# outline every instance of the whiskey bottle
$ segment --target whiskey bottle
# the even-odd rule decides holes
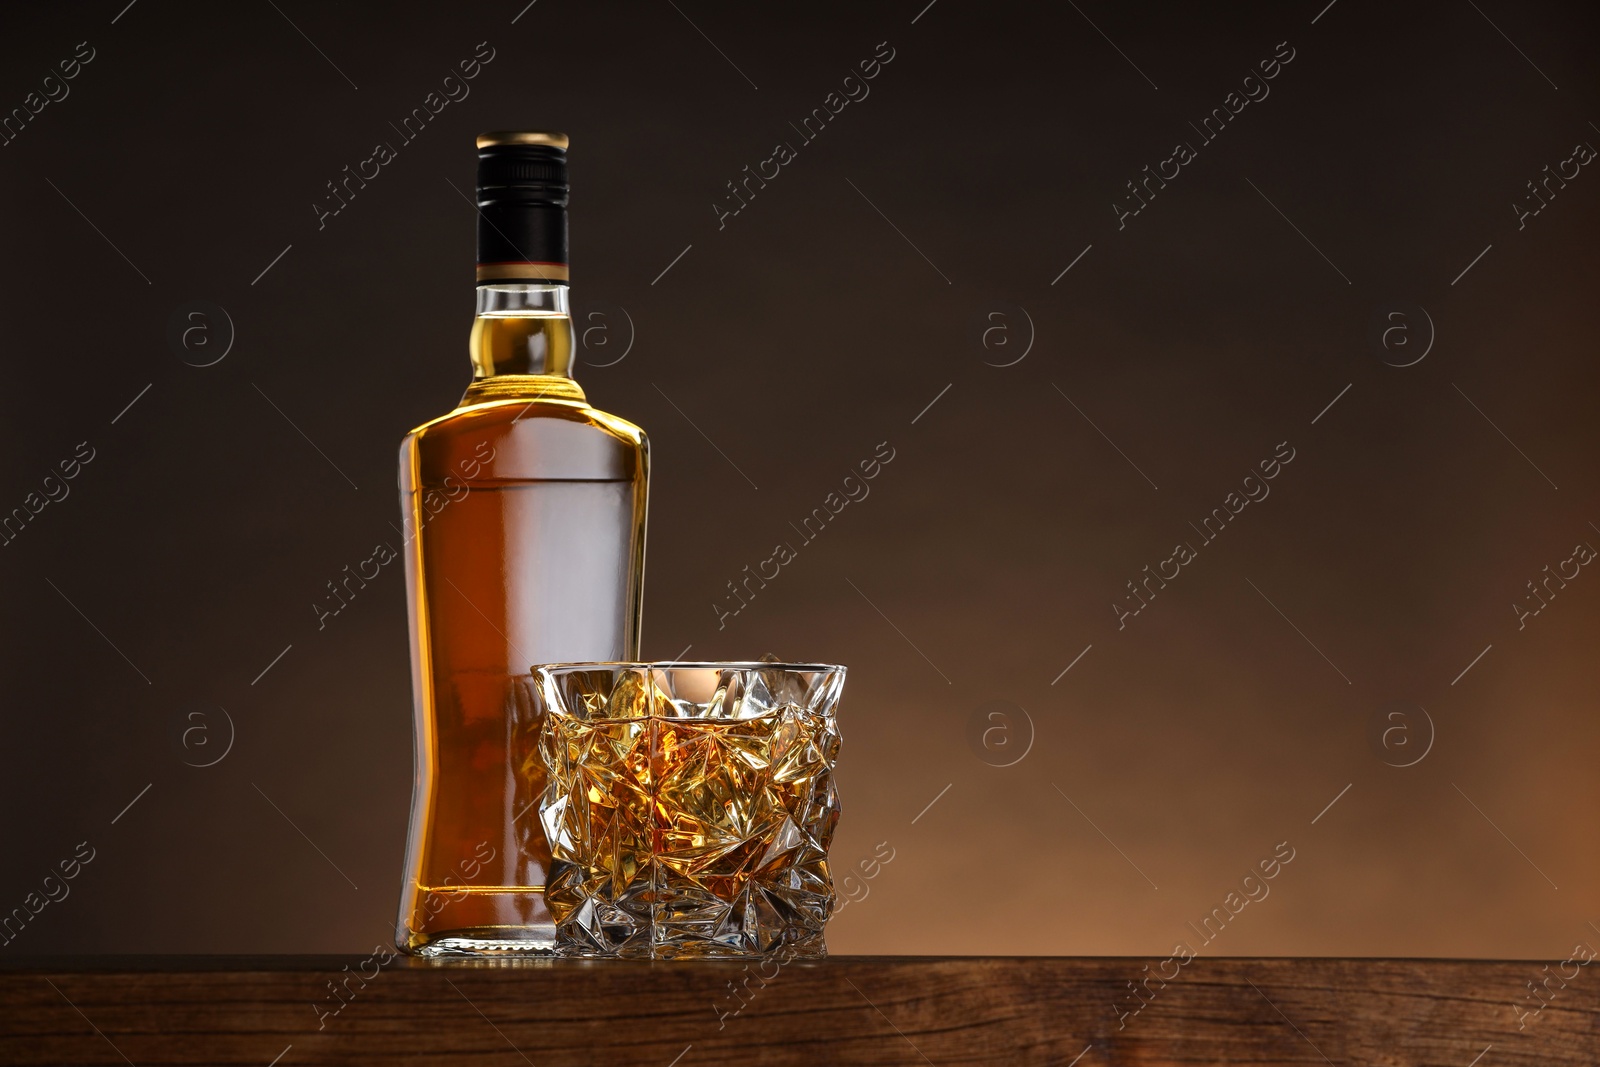
[[[411,431],[400,446],[399,481],[404,519],[415,720],[415,783],[397,942],[401,950],[422,955],[537,954],[552,948],[555,933],[543,895],[550,856],[537,808],[546,778],[538,756],[539,709],[530,667],[555,662],[632,660],[638,657],[647,498],[648,445],[639,427],[590,407],[573,377],[574,333],[568,310],[566,136],[557,133],[507,132],[479,136],[477,305],[470,341],[473,379],[456,409]]]

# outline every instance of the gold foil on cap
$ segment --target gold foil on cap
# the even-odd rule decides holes
[[[476,139],[476,147],[480,149],[500,145],[544,145],[566,150],[570,141],[565,133],[542,131],[493,131],[478,135]]]
[[[564,282],[569,280],[569,267],[564,264],[528,262],[477,264],[476,279],[481,284],[495,281],[524,282],[551,281]]]

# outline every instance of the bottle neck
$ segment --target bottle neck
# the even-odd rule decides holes
[[[470,349],[475,381],[507,375],[572,377],[573,331],[569,311],[567,286],[559,284],[526,284],[501,282],[477,286],[476,315],[471,333]]]
[[[475,374],[462,403],[473,403],[516,398],[585,401],[584,392],[572,378],[574,333],[569,313],[567,286],[561,284],[497,282],[478,285],[476,314],[470,337],[470,353]]]

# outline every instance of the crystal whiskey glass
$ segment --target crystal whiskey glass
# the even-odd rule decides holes
[[[825,956],[824,926],[836,902],[827,856],[840,810],[833,772],[840,744],[836,711],[846,672],[841,665],[758,663],[603,663],[538,666],[533,670],[544,715],[539,741],[544,790],[539,812],[553,857],[545,894],[562,956],[639,958],[737,958],[781,954],[790,959]]]

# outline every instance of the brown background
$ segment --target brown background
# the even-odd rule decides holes
[[[1281,841],[1296,858],[1205,952],[1563,957],[1599,935],[1594,638],[1600,631],[1600,579],[1587,568],[1521,631],[1511,604],[1580,540],[1598,544],[1594,345],[1598,177],[1589,166],[1519,231],[1513,204],[1582,140],[1597,144],[1593,12],[1581,4],[1106,5],[821,6],[494,4],[331,10],[285,3],[233,8],[116,1],[0,16],[0,107],[14,107],[83,39],[97,56],[0,156],[3,509],[10,510],[85,439],[96,458],[0,555],[5,620],[0,910],[10,910],[85,839],[96,859],[5,951],[361,951],[390,936],[409,800],[411,731],[402,574],[389,569],[319,633],[311,606],[328,581],[395,536],[394,449],[405,430],[451,406],[465,383],[472,247],[472,137],[479,129],[543,125],[572,133],[574,295],[611,332],[582,380],[595,403],[646,426],[655,448],[645,654],[820,659],[848,663],[839,867],[895,850],[831,929],[835,952],[1165,953]],[[1124,630],[1110,604],[1284,440],[1296,459]],[[496,59],[320,232],[311,203],[484,40]],[[1110,204],[1284,40],[1296,58],[1120,232]],[[712,605],[883,441],[896,459],[723,630]],[[711,204],[885,40],[896,58],[721,231]],[[167,340],[172,316],[195,299],[225,307],[237,338],[221,363],[193,368]],[[1420,304],[1436,341],[1415,366],[1385,366],[1369,326],[1375,315]],[[985,749],[974,716],[991,700],[1023,707]],[[1370,726],[1395,701],[1413,709],[1386,749]]]

